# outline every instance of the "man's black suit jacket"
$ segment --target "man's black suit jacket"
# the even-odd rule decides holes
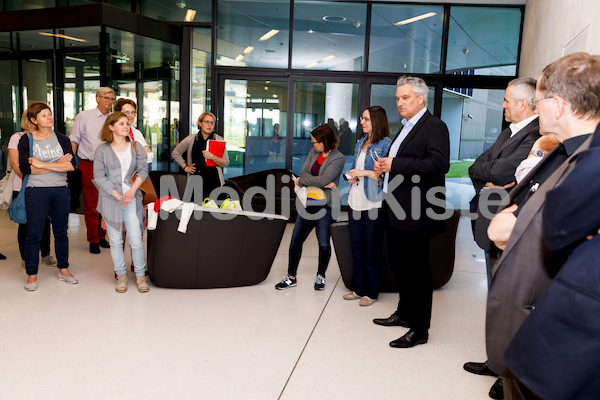
[[[539,130],[539,119],[536,118],[511,137],[511,130],[508,128],[502,131],[493,145],[478,157],[469,169],[469,175],[472,181],[476,193],[470,203],[470,211],[478,216],[472,222],[473,233],[476,243],[483,249],[489,252],[491,245],[487,233],[487,229],[491,220],[482,215],[481,207],[487,207],[490,213],[496,213],[498,206],[479,204],[481,190],[488,181],[500,187],[515,181],[515,171],[521,161],[527,158],[528,154],[536,140],[540,137]],[[493,201],[499,201],[502,197],[494,193],[488,198]]]
[[[450,149],[448,128],[445,123],[426,110],[424,114],[415,125],[400,146],[396,155],[394,156],[389,174],[389,183],[388,188],[406,216],[395,212],[388,202],[384,202],[384,206],[386,222],[394,229],[403,230],[429,230],[436,231],[444,225],[434,220],[426,214],[426,208],[432,208],[437,214],[443,214],[445,207],[432,205],[426,198],[427,192],[434,187],[445,188],[445,175],[449,169],[449,159]],[[410,201],[412,196],[416,199],[415,206],[420,207],[418,217],[412,214],[416,211]],[[441,204],[445,203],[445,195],[437,193],[435,202]],[[400,176],[403,182],[396,186],[393,180]]]

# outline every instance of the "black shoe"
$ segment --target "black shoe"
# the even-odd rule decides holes
[[[484,363],[472,362],[468,362],[463,365],[464,369],[468,372],[479,375],[486,375],[495,377],[499,376],[491,370],[489,368],[485,362]]]
[[[403,336],[391,342],[390,341],[390,346],[396,348],[410,348],[420,344],[425,344],[428,340],[428,332],[426,331],[423,333],[418,333],[411,329]]]
[[[6,258],[6,256],[1,253],[0,254],[0,260],[5,260]]]
[[[503,380],[502,378],[498,378],[494,384],[492,386],[489,392],[489,397],[496,400],[503,400],[504,398],[503,384]]]
[[[100,250],[99,245],[98,243],[90,243],[89,248],[90,253],[95,254],[100,254]]]
[[[396,312],[389,317],[387,318],[383,318],[373,319],[373,323],[384,326],[400,326],[408,328],[410,328],[410,325],[396,314]]]
[[[99,246],[103,248],[110,248],[110,246],[109,242],[105,239],[100,239],[98,243]]]

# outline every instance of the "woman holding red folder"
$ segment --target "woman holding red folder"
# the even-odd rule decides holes
[[[198,119],[198,127],[201,134],[194,134],[190,135],[180,142],[175,148],[172,153],[173,158],[188,175],[192,175],[196,174],[202,176],[203,193],[203,197],[210,197],[211,192],[224,184],[224,178],[222,168],[229,165],[229,159],[226,149],[220,157],[207,150],[207,141],[212,140],[223,141],[224,138],[214,133],[216,119],[215,115],[209,112],[203,112]],[[207,165],[207,161],[215,162],[216,166]],[[183,153],[186,153],[186,161],[183,157]]]

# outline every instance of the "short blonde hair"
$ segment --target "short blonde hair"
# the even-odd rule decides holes
[[[201,121],[203,120],[205,116],[209,115],[212,116],[215,121],[215,125],[216,123],[216,116],[211,112],[205,112],[201,114],[198,119],[197,122],[198,129],[201,129],[200,126]]]

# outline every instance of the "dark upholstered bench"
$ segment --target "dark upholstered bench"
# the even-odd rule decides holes
[[[446,222],[446,231],[430,239],[430,262],[434,289],[440,288],[450,280],[453,272],[455,256],[455,243],[458,224],[460,217],[460,211],[454,211],[453,215]],[[341,273],[343,282],[348,289],[353,290],[352,284],[353,270],[353,260],[350,243],[350,235],[347,221],[336,222],[331,225],[331,230],[336,256]],[[381,284],[381,292],[396,292],[397,290],[395,274],[389,264],[387,253],[387,244],[384,239],[384,262],[382,267]]]
[[[241,212],[235,214],[233,219],[227,220],[219,219],[217,214],[233,213],[227,210],[214,209],[210,211],[200,211],[201,219],[195,219],[194,215],[189,221],[186,234],[177,231],[179,220],[175,212],[168,214],[166,221],[159,217],[156,229],[148,231],[147,248],[149,277],[156,286],[172,288],[217,288],[245,286],[258,284],[267,277],[278,250],[287,222],[287,218],[269,219],[265,218],[253,219],[249,215],[258,216],[258,214]]]

